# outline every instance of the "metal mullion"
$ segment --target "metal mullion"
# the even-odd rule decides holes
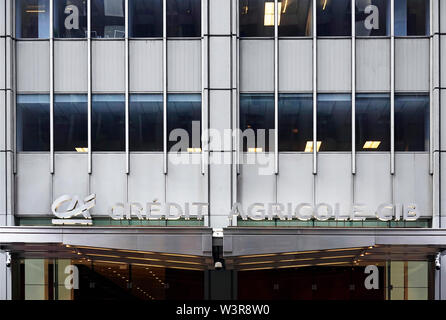
[[[91,130],[92,122],[92,61],[92,52],[91,29],[91,0],[88,0],[87,5],[87,96],[88,130],[88,173],[91,174],[92,172],[92,134]]]
[[[129,0],[125,0],[125,141],[126,163],[126,174],[130,174],[130,169],[129,146]]]
[[[433,106],[433,89],[434,85],[433,76],[433,57],[434,59],[433,50],[433,45],[434,41],[433,36],[434,32],[433,31],[433,0],[430,0],[429,3],[430,16],[429,14],[430,37],[429,44],[430,48],[429,77],[429,108],[430,114],[429,118],[430,118],[429,128],[430,132],[429,143],[429,172],[432,176],[434,172],[434,157],[433,153],[434,147],[434,122],[433,111],[434,113]]]
[[[351,76],[352,78],[351,83],[352,89],[351,87],[352,115],[352,153],[351,157],[352,173],[354,176],[356,173],[356,37],[355,14],[355,0],[351,0],[351,22],[352,26],[351,59]]]
[[[390,172],[393,176],[395,172],[395,148],[394,125],[394,120],[395,98],[395,34],[394,30],[395,24],[395,18],[394,1],[392,0],[391,3],[391,42],[390,49],[391,47],[390,58],[391,66],[390,70],[391,100],[391,129],[390,127],[391,133],[391,155]]]
[[[236,98],[234,114],[235,122],[235,127],[236,131],[235,136],[235,154],[236,178],[240,173],[240,125],[239,121],[240,103],[240,43],[240,35],[239,31],[240,27],[239,25],[240,5],[239,0],[236,0],[236,6],[237,6],[235,10],[236,14]]]
[[[274,0],[274,131],[275,129],[274,136],[274,171],[276,175],[279,173],[278,162],[278,86],[279,82],[278,75],[278,65],[279,61],[278,56],[278,52],[279,48],[278,44],[278,23],[279,15],[278,0]]]
[[[206,17],[207,15],[207,6],[208,4],[206,0],[203,0],[201,7],[201,69],[202,73],[201,78],[201,94],[202,96],[201,117],[201,174],[205,175],[206,172],[205,167],[205,163],[207,163],[208,149],[208,143],[209,139],[207,137],[208,132],[207,127],[209,97],[208,72],[208,44],[209,46],[207,32],[208,34]]]
[[[167,16],[167,0],[163,0],[163,168],[164,174],[168,174],[168,165],[167,144],[167,85],[167,20],[166,22]]]
[[[50,0],[49,3],[49,82],[50,110],[50,173],[53,174],[54,172],[54,52],[53,23],[54,11],[53,4],[53,0]]]
[[[316,0],[313,0],[312,14],[313,22],[313,174],[316,175],[317,173],[317,24],[316,20],[317,16],[317,5]]]

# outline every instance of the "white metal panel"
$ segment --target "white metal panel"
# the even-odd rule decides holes
[[[142,92],[146,91],[151,92],[162,92],[162,49],[162,41],[158,40],[134,40],[129,42],[130,58],[130,91],[135,92]]]
[[[130,153],[130,173],[128,177],[128,196],[129,202],[138,202],[145,208],[147,202],[157,201],[161,203],[164,202],[165,196],[165,176],[163,172],[163,155],[160,153]]]
[[[340,206],[341,214],[345,215],[349,213],[352,205],[352,185],[351,162],[351,155],[348,153],[318,153],[318,173],[316,177],[316,204],[321,203],[327,203],[334,207],[337,202]]]
[[[125,62],[124,41],[108,41],[99,40],[95,41],[92,41],[92,88],[93,92],[124,92],[125,76]]]
[[[269,91],[274,91],[274,40],[240,40],[240,90],[244,92]]]
[[[87,45],[86,41],[54,41],[54,87],[56,92],[65,92],[69,93],[74,92],[87,92]]]
[[[87,154],[75,153],[55,153],[55,170],[53,183],[53,199],[55,199],[66,194],[73,196],[77,196],[81,199],[84,199],[88,194],[88,184],[89,177],[87,171],[88,161]]]
[[[300,203],[313,203],[313,181],[314,177],[312,173],[312,154],[292,153],[294,154],[279,154],[279,174],[277,180],[277,201],[280,203],[293,203],[293,208]]]
[[[17,190],[16,201],[16,213],[20,215],[22,214],[37,215],[51,215],[50,207],[52,202],[51,193],[51,185],[52,187],[51,175],[49,171],[49,153],[17,153],[17,165],[16,186]]]
[[[213,0],[209,2],[209,28],[210,26],[209,34],[215,35],[230,34],[231,14],[231,1],[225,0]]]
[[[231,150],[231,146],[232,132],[228,130],[231,129],[231,92],[230,90],[211,90],[210,93],[210,132],[211,137],[210,142],[210,150],[215,151],[224,150],[228,151]]]
[[[357,92],[375,92],[390,91],[390,39],[356,39],[356,60]]]
[[[231,38],[227,37],[210,37],[209,50],[210,76],[210,88],[231,88]]]
[[[343,92],[351,90],[351,40],[347,39],[319,39],[317,44],[318,46],[318,69],[317,74],[318,92]]]
[[[441,54],[443,55],[441,58],[442,61],[439,62],[441,66],[441,86],[444,87],[446,86],[446,67],[444,61],[444,52],[446,52],[446,35],[440,35],[441,50]],[[438,67],[436,68],[434,68],[434,75],[437,76],[438,72]],[[437,51],[434,51],[435,54],[439,53],[438,52],[438,48]],[[446,4],[444,4],[443,7],[446,7]],[[437,54],[437,59],[439,58]]]
[[[8,37],[4,40],[6,40],[5,47],[6,45],[6,61],[7,61],[5,69],[6,75],[6,88],[9,89],[13,90],[14,83],[16,75],[15,76],[14,64],[15,56],[14,58],[15,52],[14,46],[15,42],[11,37]]]
[[[291,92],[312,91],[312,39],[304,39],[294,40],[279,40],[279,91],[284,92],[288,91]]]
[[[214,152],[210,155],[211,164],[210,165],[210,201],[211,227],[216,227],[221,228],[227,226],[229,223],[229,214],[230,214],[232,205],[231,200],[231,163],[220,161],[225,158],[225,155],[230,153]],[[215,217],[223,217],[221,220]],[[230,156],[226,158],[230,158]]]
[[[432,178],[429,173],[429,155],[426,153],[396,153],[395,156],[396,167],[395,180],[395,203],[407,205],[412,204],[416,204],[418,210],[422,217],[432,217]]]
[[[0,4],[0,36],[4,36],[5,34],[5,20],[6,14],[5,16],[6,6],[6,1],[2,1]]]
[[[358,205],[364,205],[367,213],[375,217],[378,206],[385,203],[392,203],[392,178],[390,174],[390,153],[385,152],[381,153],[357,153],[357,172],[355,182],[355,197],[354,202]]]
[[[410,38],[406,39],[395,39],[395,90],[400,92],[409,91],[425,91],[429,90],[429,39]]]
[[[94,215],[108,216],[113,205],[117,203],[125,203],[127,186],[127,176],[125,173],[125,153],[116,154],[118,153],[92,153],[92,170],[90,192],[96,194],[96,206],[89,212]]]
[[[17,55],[17,90],[20,92],[44,92],[49,91],[49,41],[16,41]]]
[[[2,63],[0,63],[0,75],[2,75],[0,81],[0,88],[3,89],[4,89],[6,84],[5,81],[6,64],[4,63],[5,59],[5,54],[6,38],[0,38],[0,61],[2,61]]]
[[[168,89],[171,93],[176,91],[183,92],[188,91],[201,92],[201,40],[169,40],[167,47],[168,57],[167,61],[168,75]]]

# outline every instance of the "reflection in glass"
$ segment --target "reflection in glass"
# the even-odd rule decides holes
[[[129,129],[130,151],[163,151],[163,104],[162,95],[138,94],[134,94],[130,96]]]
[[[54,37],[59,38],[85,38],[87,35],[87,4],[86,0],[54,0]]]
[[[351,0],[323,0],[321,1],[317,1],[317,36],[351,36]]]
[[[181,141],[177,134],[187,133],[188,137],[188,142],[186,146],[181,143],[181,147],[178,151],[178,146],[176,146],[177,151],[186,152],[188,148],[201,148],[201,94],[168,94],[167,119],[167,125],[168,129],[167,133],[168,137],[168,148],[169,150],[175,145]]]
[[[163,29],[163,4],[162,0],[134,0],[129,2],[129,31],[130,37],[162,37]]]
[[[167,37],[201,37],[201,0],[167,0]]]
[[[54,147],[55,151],[75,151],[82,152],[83,150],[78,148],[88,148],[88,126],[87,103],[87,95],[55,95],[54,106]]]
[[[50,147],[50,114],[49,95],[17,95],[17,151],[49,151]]]
[[[274,0],[240,0],[239,32],[241,37],[270,37],[274,36]]]
[[[351,151],[351,96],[348,94],[318,94],[317,115],[317,141],[321,141],[320,151]]]
[[[281,2],[279,2],[280,13],[279,17],[279,36],[312,36],[312,0],[283,0],[283,7]]]
[[[125,110],[124,95],[112,94],[110,95],[93,95],[92,100],[92,126],[91,130],[92,134],[92,151],[125,151]]]
[[[92,16],[91,21],[92,25],[91,38],[125,38],[125,11],[124,0],[92,0]]]
[[[356,0],[356,36],[390,36],[390,18],[391,14],[390,9],[390,1],[386,0]]]
[[[245,133],[243,141],[243,150],[246,151],[266,152],[273,151],[273,146],[274,138],[273,133],[270,138],[269,130],[274,128],[274,94],[240,94],[240,130]],[[248,134],[250,130],[255,136],[255,140],[251,141]]]
[[[425,95],[395,95],[395,151],[427,151],[429,148],[429,96]]]
[[[15,8],[16,14],[16,38],[49,38],[49,0],[17,0]]]
[[[279,94],[279,151],[298,151],[303,152],[305,149],[308,141],[313,141],[313,100],[311,94]]]
[[[429,0],[395,0],[395,36],[421,36],[429,34]]]
[[[387,94],[358,94],[356,97],[356,151],[390,151],[390,96]]]

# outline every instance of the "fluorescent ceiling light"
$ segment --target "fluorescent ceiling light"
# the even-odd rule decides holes
[[[307,141],[306,146],[304,152],[313,152],[313,141]],[[322,142],[321,141],[317,141],[317,152],[319,152],[321,145]]]
[[[248,152],[253,153],[257,152],[261,152],[264,150],[261,148],[248,148]]]
[[[265,2],[264,26],[274,26],[274,11],[275,3],[273,2]],[[278,2],[278,12],[280,13],[281,11],[281,2]],[[280,22],[281,14],[279,14],[278,17],[278,25],[280,25]]]
[[[76,147],[75,149],[77,152],[84,153],[88,152],[88,148],[86,147]]]
[[[199,153],[201,152],[201,148],[187,148],[187,152],[194,153]]]
[[[382,141],[366,141],[363,147],[363,149],[377,149],[379,146],[381,142]]]

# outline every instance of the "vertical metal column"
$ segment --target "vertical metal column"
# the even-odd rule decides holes
[[[429,150],[429,172],[432,176],[434,172],[434,122],[433,112],[434,114],[433,103],[433,92],[434,88],[433,73],[433,61],[434,57],[433,52],[433,40],[434,42],[433,35],[434,35],[433,28],[433,0],[429,0],[429,12],[430,10],[429,19],[429,27],[430,25],[429,32],[429,45],[430,49],[429,60],[430,58],[429,67],[429,109],[430,113]],[[442,13],[438,12],[438,14],[439,15]]]
[[[313,0],[312,8],[313,38],[313,174],[316,175],[317,173],[317,21],[316,23],[317,15],[317,1]]]
[[[92,111],[92,53],[91,30],[91,0],[88,0],[87,3],[87,95],[88,129],[88,173],[91,174],[92,172],[92,141],[91,136],[92,134],[91,129],[92,121],[91,117]]]
[[[129,144],[129,9],[129,0],[125,0],[125,141],[126,163],[126,174],[130,174]]]
[[[53,17],[54,15],[53,0],[50,0],[49,3],[49,83],[50,113],[50,173],[53,174],[54,172],[54,50]]]
[[[279,173],[278,162],[278,92],[279,88],[278,87],[279,81],[278,76],[279,72],[278,67],[279,60],[278,56],[279,46],[278,37],[279,11],[278,0],[275,0],[274,3],[274,131],[275,129],[274,136],[274,172],[276,175]]]
[[[236,76],[235,74],[236,79],[235,83],[236,87],[236,101],[234,105],[235,108],[234,113],[234,119],[235,125],[234,127],[236,131],[235,135],[233,134],[235,141],[234,146],[235,144],[235,166],[236,174],[235,179],[240,173],[240,127],[239,119],[240,99],[240,53],[241,55],[240,48],[240,27],[239,23],[240,11],[240,0],[236,0],[236,7],[235,11],[236,15]]]
[[[391,48],[390,56],[390,70],[391,102],[390,100],[391,106],[391,123],[390,127],[391,133],[391,154],[390,172],[393,176],[395,172],[395,153],[394,120],[395,94],[395,29],[394,31],[395,23],[395,15],[394,2],[395,1],[391,0],[391,39],[390,50]]]
[[[202,97],[201,128],[201,174],[204,175],[206,174],[205,165],[210,161],[207,161],[209,156],[208,143],[208,126],[209,102],[209,97],[208,60],[208,47],[209,43],[208,41],[209,37],[208,36],[207,23],[208,3],[206,0],[202,0],[201,9],[201,69],[202,73],[201,78],[201,93]]]
[[[240,61],[239,59],[240,55],[239,32],[239,0],[232,0],[234,5],[231,15],[233,15],[231,28],[232,42],[232,94],[233,98],[232,103],[232,129],[236,131],[231,131],[233,143],[231,147],[232,159],[233,163],[232,170],[232,194],[231,205],[236,202],[238,202],[238,176],[240,172],[239,165],[240,165],[239,148],[239,102],[240,98],[239,83],[239,65]],[[230,226],[237,226],[237,218],[234,216],[230,222]]]
[[[168,174],[168,165],[167,144],[167,85],[167,20],[166,22],[167,16],[167,0],[163,0],[163,159],[163,166],[164,174]]]
[[[351,84],[352,120],[352,153],[351,157],[352,173],[354,176],[356,173],[356,120],[355,122],[356,116],[356,39],[355,10],[355,4],[356,0],[351,0],[351,22],[352,26],[351,51]]]

